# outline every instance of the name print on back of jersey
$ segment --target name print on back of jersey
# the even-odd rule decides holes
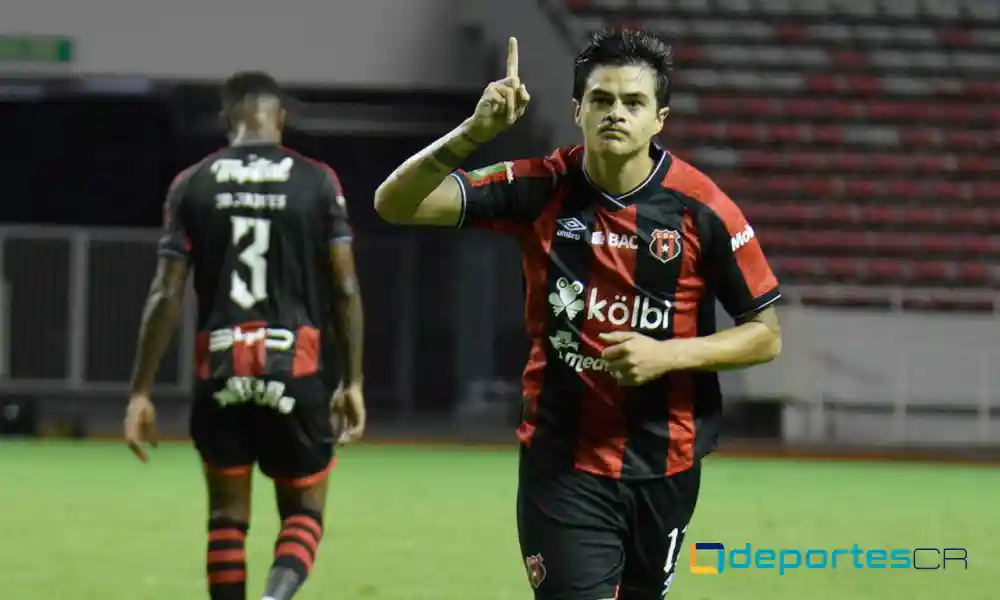
[[[193,268],[198,308],[195,350],[198,380],[232,381],[223,395],[225,402],[247,401],[281,408],[290,406],[289,395],[245,386],[241,376],[269,382],[313,376],[321,369],[321,336],[331,322],[330,244],[350,241],[351,233],[339,180],[329,167],[273,142],[230,146],[211,154],[177,176],[171,186],[165,206],[164,231],[160,241],[161,252],[187,259]]]
[[[247,208],[258,210],[284,210],[287,205],[287,196],[284,194],[269,194],[242,192],[229,193],[222,193],[216,194],[216,209]]]
[[[239,250],[238,259],[242,266],[231,273],[230,299],[238,306],[246,310],[267,299],[267,255],[270,249],[272,221],[268,218],[253,216],[231,215],[232,244]],[[277,162],[251,154],[244,159],[222,158],[213,161],[210,168],[217,183],[251,184],[288,182],[295,163],[294,158],[286,157]],[[215,209],[220,210],[245,208],[257,210],[284,211],[288,205],[287,194],[248,192],[222,192],[215,195]]]

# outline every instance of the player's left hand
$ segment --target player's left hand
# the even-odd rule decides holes
[[[148,463],[148,455],[144,446],[147,442],[151,447],[157,447],[156,417],[155,408],[147,395],[133,395],[128,403],[124,426],[125,439],[131,451],[144,463]]]
[[[363,392],[360,383],[345,387],[341,386],[334,392],[332,403],[332,412],[331,417],[335,431],[339,431],[339,444],[346,444],[359,440],[363,436],[366,424],[366,410]]]
[[[602,352],[602,357],[608,361],[607,371],[613,374],[621,386],[638,386],[646,383],[673,369],[670,358],[670,354],[664,346],[665,343],[632,331],[601,333],[598,338],[609,344]]]

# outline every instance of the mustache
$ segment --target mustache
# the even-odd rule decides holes
[[[626,129],[623,124],[619,122],[613,123],[607,123],[600,125],[599,132],[615,131],[621,133],[628,133],[627,127]]]

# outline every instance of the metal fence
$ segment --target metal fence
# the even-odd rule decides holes
[[[3,283],[0,298],[0,393],[44,395],[65,393],[123,397],[127,390],[142,309],[157,259],[155,230],[83,229],[47,227],[0,228],[0,265]],[[414,378],[413,348],[415,340],[413,302],[403,301],[395,304],[394,310],[369,320],[370,352],[379,358],[378,376],[371,379],[369,394],[378,402],[408,407]],[[393,270],[362,269],[370,288],[378,289],[378,295],[407,300],[416,296],[417,244],[402,237],[363,242],[356,247],[359,263],[391,264],[381,256],[391,254]],[[190,288],[182,321],[158,373],[154,393],[169,397],[185,395],[192,385],[194,372],[195,300]]]
[[[374,421],[398,425],[404,435],[436,434],[442,426],[476,439],[510,430],[520,395],[519,379],[527,346],[523,334],[519,263],[514,245],[489,233],[359,236],[355,248],[366,312],[366,392]],[[782,317],[787,329],[784,355],[776,363],[721,376],[730,406],[744,402],[781,404],[783,436],[816,443],[990,445],[1000,433],[1000,397],[994,392],[1000,357],[989,342],[997,323],[988,315],[926,317],[890,308],[880,313],[834,313],[787,307]],[[128,384],[142,309],[156,262],[156,230],[88,229],[46,227],[0,228],[0,396],[39,399],[49,419],[65,416],[86,420],[88,431],[118,429]],[[189,292],[182,323],[163,361],[154,391],[175,432],[182,433],[194,374],[195,296]]]

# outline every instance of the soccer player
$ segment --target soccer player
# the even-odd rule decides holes
[[[583,135],[583,145],[558,149],[548,157],[504,162],[472,172],[457,170],[464,157],[522,117],[530,98],[518,72],[517,41],[510,39],[506,78],[489,84],[469,119],[396,169],[379,187],[374,204],[381,217],[393,223],[486,228],[517,237],[521,245],[526,297],[524,315],[532,347],[524,374],[517,512],[521,551],[536,598],[553,600],[652,599],[666,595],[698,495],[702,458],[714,449],[720,424],[721,399],[717,371],[769,362],[779,354],[782,340],[773,306],[780,292],[754,232],[735,203],[705,175],[652,142],[668,115],[673,51],[665,42],[643,31],[623,30],[599,33],[575,60],[574,117]],[[713,307],[717,298],[736,322],[736,326],[716,333]]]
[[[301,587],[311,570],[323,531],[323,513],[337,435],[331,419],[344,423],[342,440],[358,439],[365,426],[362,374],[363,317],[344,196],[334,170],[280,145],[285,118],[281,90],[269,75],[251,72],[234,74],[223,86],[222,99],[231,144],[177,175],[167,194],[157,272],[151,286],[142,321],[125,424],[125,437],[133,452],[146,463],[144,443],[154,441],[155,412],[149,396],[154,377],[180,313],[189,269],[193,269],[198,306],[197,373],[189,432],[203,461],[209,501],[207,579],[212,600],[245,599],[245,543],[251,511],[251,480],[253,464],[274,480],[282,525],[264,595],[265,600],[288,600]],[[342,384],[332,398],[323,379],[323,367],[334,366],[319,352],[328,329],[332,329],[340,354]]]

